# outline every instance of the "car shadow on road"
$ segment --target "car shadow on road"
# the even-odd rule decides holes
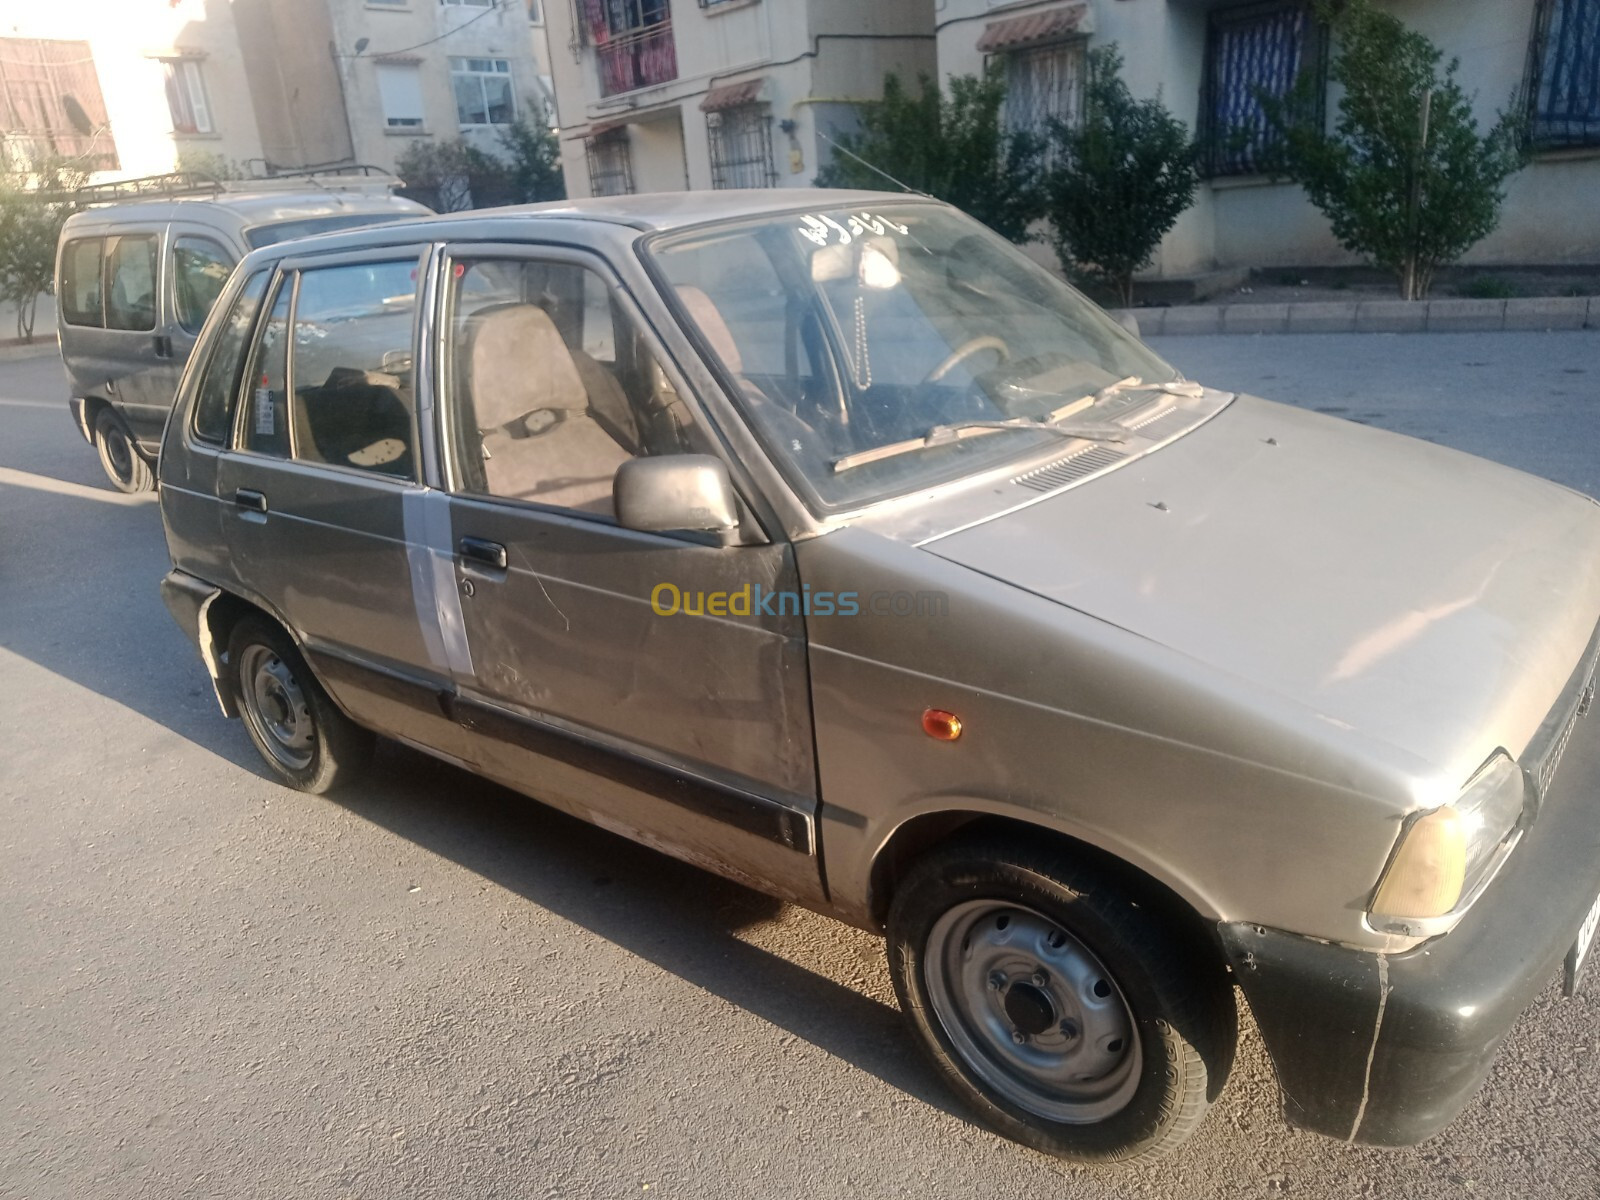
[[[382,742],[376,770],[359,784],[328,797],[349,811],[472,872],[841,1059],[943,1112],[960,1115],[916,1050],[894,1007],[740,937],[739,932],[773,919],[785,906],[779,901],[632,842],[413,750]]]

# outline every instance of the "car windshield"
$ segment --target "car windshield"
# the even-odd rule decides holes
[[[1109,417],[1155,398],[1148,389],[1178,381],[1178,374],[1087,299],[976,222],[945,206],[909,203],[795,213],[698,229],[653,240],[649,250],[682,313],[735,385],[735,398],[793,483],[820,511],[851,508],[947,481],[1034,451],[1064,434],[1118,438]]]
[[[305,218],[258,226],[247,231],[245,237],[252,249],[312,235],[363,226],[390,223],[426,214],[418,212],[378,212],[331,215]]]

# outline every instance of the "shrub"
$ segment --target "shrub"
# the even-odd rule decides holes
[[[838,137],[834,159],[817,174],[818,186],[882,190],[896,184],[955,205],[1013,242],[1029,241],[1028,226],[1044,214],[1039,178],[1043,147],[1038,138],[1004,129],[1001,116],[1006,90],[1001,68],[993,67],[983,76],[951,76],[947,95],[926,75],[919,76],[919,94],[910,93],[894,73],[885,78],[882,99],[862,107],[860,133]]]
[[[76,207],[72,194],[87,181],[88,172],[81,166],[69,160],[51,159],[34,164],[26,173],[12,173],[0,180],[0,300],[16,307],[16,336],[31,342],[39,296],[53,292],[55,253],[63,223]]]
[[[531,117],[527,111],[514,123],[501,131],[501,142],[509,158],[509,181],[523,204],[565,199],[566,191],[557,138],[541,105],[530,103]]]
[[[1122,58],[1114,44],[1088,53],[1082,116],[1078,124],[1054,123],[1055,164],[1047,175],[1047,214],[1052,226],[1054,244],[1064,270],[1076,277],[1112,288],[1123,305],[1131,304],[1133,274],[1149,265],[1162,238],[1192,202],[1198,185],[1195,147],[1184,124],[1171,114],[1159,99],[1135,100],[1121,77]]]
[[[1467,95],[1457,81],[1458,61],[1443,64],[1443,53],[1425,37],[1373,8],[1370,0],[1319,1],[1318,15],[1332,25],[1339,47],[1329,78],[1343,89],[1333,136],[1306,118],[1308,93],[1301,87],[1285,103],[1263,99],[1272,118],[1284,131],[1283,166],[1329,219],[1339,242],[1397,276],[1405,300],[1425,298],[1438,268],[1453,261],[1496,227],[1504,194],[1501,184],[1523,164],[1521,117],[1504,112],[1487,135],[1480,137]]]
[[[443,213],[504,204],[529,203],[566,198],[566,193],[556,137],[545,122],[543,106],[532,100],[525,102],[523,116],[499,132],[503,155],[492,154],[461,138],[412,144],[397,160],[397,170],[406,183],[402,191]]]

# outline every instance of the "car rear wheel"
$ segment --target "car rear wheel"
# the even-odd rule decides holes
[[[322,795],[358,775],[371,759],[374,735],[351,722],[334,704],[311,673],[299,651],[281,629],[262,618],[246,617],[235,626],[229,641],[228,659],[244,724],[259,753],[274,772],[291,787]]]
[[[136,448],[134,440],[122,419],[110,407],[102,407],[94,422],[95,442],[104,471],[115,487],[124,493],[138,493],[149,491],[154,485],[154,475],[149,465]]]
[[[1231,984],[1212,949],[1156,904],[1138,902],[1123,884],[1041,847],[997,840],[938,851],[913,868],[897,890],[889,918],[888,947],[892,977],[903,1012],[938,1071],[986,1127],[1038,1150],[1074,1162],[1108,1162],[1158,1157],[1186,1141],[1220,1091],[1232,1061],[1238,1025]]]

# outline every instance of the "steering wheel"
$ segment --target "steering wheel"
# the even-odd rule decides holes
[[[1009,361],[1011,354],[1007,343],[996,335],[982,335],[969,340],[954,350],[937,365],[923,380],[924,384],[938,383],[952,370],[966,359],[983,350],[994,350],[1000,354],[1002,362]]]

